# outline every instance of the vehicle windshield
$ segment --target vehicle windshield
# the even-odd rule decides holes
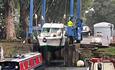
[[[59,29],[60,28],[51,28],[51,33],[56,33]]]
[[[50,28],[43,28],[42,33],[46,33],[50,32]]]
[[[50,33],[55,33],[60,29],[58,28],[43,28],[42,33],[47,33],[52,32]]]

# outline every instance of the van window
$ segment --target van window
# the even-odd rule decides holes
[[[98,37],[102,37],[102,35],[103,37],[102,32],[97,32],[96,35]]]

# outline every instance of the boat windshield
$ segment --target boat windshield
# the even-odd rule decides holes
[[[55,33],[61,28],[43,28],[42,33],[50,33],[48,32],[52,33]]]
[[[51,33],[56,33],[59,29],[60,28],[51,28]]]
[[[50,30],[50,28],[43,28],[42,33],[48,33]]]

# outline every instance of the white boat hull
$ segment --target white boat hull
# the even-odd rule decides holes
[[[54,47],[64,46],[65,45],[65,41],[66,37],[61,38],[61,37],[40,37],[38,39],[41,47],[42,46],[56,46]],[[47,41],[45,42],[43,42],[43,39],[46,38]]]

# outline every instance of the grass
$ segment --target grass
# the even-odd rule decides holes
[[[101,52],[105,55],[115,56],[115,47],[111,47],[107,48],[100,48],[97,50]]]

